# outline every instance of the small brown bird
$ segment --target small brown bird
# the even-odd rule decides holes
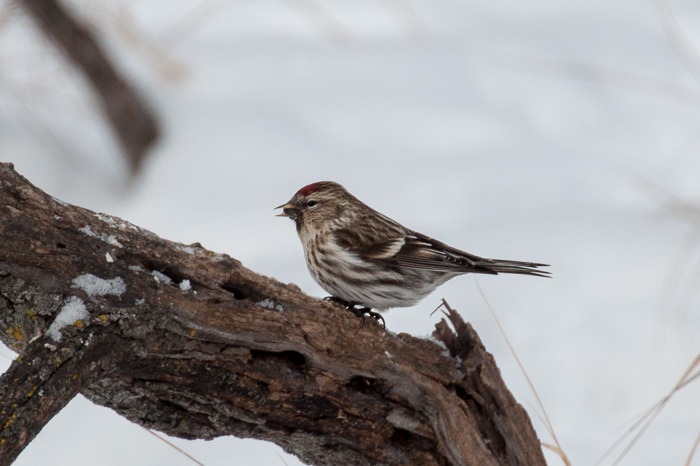
[[[280,215],[293,219],[304,250],[307,266],[314,280],[337,301],[350,308],[359,305],[368,308],[359,311],[377,316],[370,309],[385,310],[390,308],[412,306],[449,279],[465,273],[497,274],[504,273],[540,276],[549,276],[548,272],[537,269],[547,264],[483,258],[459,250],[407,228],[364,204],[336,182],[323,181],[310,184],[297,191],[290,201],[278,207],[284,210]]]

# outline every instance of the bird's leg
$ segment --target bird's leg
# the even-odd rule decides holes
[[[375,311],[368,307],[355,307],[359,305],[333,296],[325,297],[324,300],[333,302],[338,304],[344,307],[352,312],[358,317],[362,317],[364,322],[364,317],[369,317],[373,318],[382,324],[383,328],[386,328],[385,322],[381,314]]]
[[[358,304],[350,302],[334,296],[330,296],[323,298],[324,301],[328,301],[333,302],[342,306],[346,308],[347,309],[351,309],[353,308]]]

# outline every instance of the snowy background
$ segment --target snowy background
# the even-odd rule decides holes
[[[0,1],[0,160],[14,162],[18,171],[38,186],[65,201],[125,218],[166,238],[230,254],[255,271],[300,285],[310,295],[325,296],[308,275],[292,222],[274,217],[272,209],[310,181],[334,180],[377,209],[412,228],[481,256],[548,262],[555,278],[466,276],[451,281],[414,308],[394,310],[385,315],[388,329],[426,337],[440,317],[430,315],[443,296],[475,326],[517,399],[529,410],[542,441],[552,443],[533,396],[478,290],[477,281],[502,322],[540,396],[564,450],[575,465],[593,465],[636,419],[668,392],[700,350],[698,207],[700,200],[700,20],[700,3],[688,0],[655,1],[454,1],[448,0],[171,2],[163,0],[75,2],[75,10],[100,27],[108,47],[160,112],[165,133],[138,179],[130,183],[115,145],[78,78],[9,1]],[[192,462],[139,427],[79,396],[51,421],[15,464],[188,465]],[[697,381],[678,393],[621,463],[632,465],[681,465],[700,431],[700,387]],[[172,440],[206,465],[301,465],[274,444],[222,437],[211,442]],[[0,347],[0,371],[8,367],[15,353]],[[547,452],[551,465],[561,461]],[[612,464],[615,453],[601,463]]]

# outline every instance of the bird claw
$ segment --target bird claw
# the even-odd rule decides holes
[[[364,325],[364,317],[370,317],[376,320],[378,323],[381,322],[383,329],[386,329],[385,321],[382,315],[368,307],[355,307],[359,304],[349,302],[333,296],[324,297],[324,301],[330,301],[340,305],[351,311],[354,315],[363,319],[362,321]]]
[[[378,323],[381,322],[383,329],[386,329],[385,321],[382,315],[378,312],[374,311],[370,308],[366,307],[357,308],[353,307],[348,309],[357,316],[363,318],[363,324],[365,317],[370,317],[376,320]]]

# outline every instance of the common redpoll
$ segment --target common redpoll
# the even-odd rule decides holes
[[[304,250],[307,266],[314,280],[337,301],[351,308],[358,305],[379,310],[412,306],[449,279],[465,273],[497,274],[502,273],[548,276],[548,272],[537,269],[547,264],[483,258],[461,251],[403,226],[361,202],[336,182],[322,181],[303,187],[285,204],[278,206],[284,210],[280,215],[293,219]],[[363,313],[375,314],[364,308]]]

